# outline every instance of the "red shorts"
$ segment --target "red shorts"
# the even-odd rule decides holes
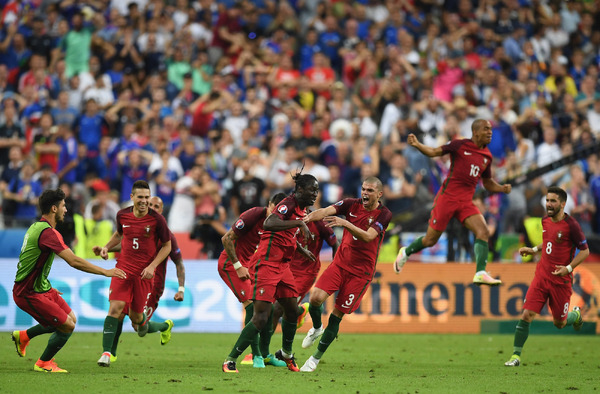
[[[256,300],[274,303],[275,300],[283,298],[295,298],[297,294],[294,277],[289,267],[289,263],[274,262],[258,259],[255,264],[252,264],[251,271],[251,275],[255,280],[252,289],[251,299]]]
[[[64,299],[60,295],[56,289],[52,289],[44,293],[36,293],[34,292],[23,295],[17,296],[13,294],[13,299],[18,307],[30,315],[44,327],[58,327],[66,322],[71,309]]]
[[[111,278],[111,283],[109,293],[109,301],[116,300],[125,302],[129,306],[129,310],[139,314],[143,313],[145,307],[151,295],[153,287],[153,280],[141,279],[141,276],[129,275],[126,279],[123,279],[115,277]]]
[[[345,314],[349,314],[353,312],[358,308],[363,297],[372,280],[354,275],[343,269],[337,264],[330,264],[327,268],[321,275],[314,286],[320,289],[330,295],[336,291],[339,291],[335,301],[335,308]]]
[[[459,202],[447,200],[443,195],[436,197],[428,225],[437,231],[443,232],[452,218],[456,217],[462,224],[466,218],[474,215],[481,214],[477,207],[470,201]]]
[[[301,271],[294,269],[290,269],[295,279],[296,288],[298,292],[297,296],[299,297],[300,302],[310,290],[314,284],[316,280],[318,275],[318,271],[314,272]]]
[[[561,321],[566,320],[569,310],[569,304],[572,293],[572,287],[570,281],[566,284],[558,284],[547,279],[535,277],[534,278],[527,292],[523,308],[535,312],[539,314],[542,310],[543,306],[548,302],[549,307],[555,320]]]
[[[252,289],[252,285],[250,279],[243,280],[239,278],[231,262],[228,257],[221,255],[218,261],[218,273],[227,286],[229,287],[240,303],[242,303],[250,299]]]

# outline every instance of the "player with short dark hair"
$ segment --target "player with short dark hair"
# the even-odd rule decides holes
[[[476,119],[472,124],[472,138],[454,140],[445,145],[436,148],[432,148],[419,142],[414,134],[409,134],[407,143],[429,157],[434,157],[451,154],[451,165],[449,173],[435,198],[426,235],[418,238],[407,247],[401,247],[393,266],[396,273],[400,273],[409,256],[423,249],[435,245],[446,228],[450,220],[455,217],[475,235],[474,250],[476,265],[476,272],[472,282],[478,285],[487,285],[494,286],[502,284],[501,280],[493,278],[486,271],[490,234],[484,218],[472,201],[475,190],[480,178],[485,189],[493,193],[510,193],[512,188],[510,184],[499,185],[493,178],[491,170],[492,156],[487,146],[491,142],[492,134],[491,122],[483,119]]]
[[[48,277],[56,254],[74,268],[82,271],[110,277],[126,278],[125,272],[119,268],[105,269],[92,264],[74,254],[70,248],[65,244],[61,235],[55,228],[57,224],[62,222],[67,211],[65,205],[65,195],[61,188],[46,190],[39,197],[39,205],[42,215],[41,219],[30,226],[25,236],[19,259],[13,292],[13,298],[17,306],[32,316],[39,324],[26,330],[14,331],[12,335],[18,355],[24,358],[30,339],[45,333],[52,333],[45,350],[34,366],[34,371],[43,372],[68,372],[59,368],[53,358],[60,349],[65,345],[75,328],[76,316],[57,290],[51,287]]]
[[[541,259],[537,264],[534,277],[525,297],[521,319],[517,324],[514,339],[514,349],[511,357],[504,366],[519,366],[522,349],[527,339],[531,322],[547,303],[552,312],[554,325],[559,329],[571,324],[575,330],[580,330],[583,324],[580,308],[576,307],[569,313],[569,305],[572,292],[573,276],[571,272],[589,256],[588,245],[584,234],[580,226],[574,218],[563,211],[567,200],[567,193],[559,187],[552,186],[547,189],[546,202],[547,215],[542,220],[543,243],[532,248],[526,247],[520,248],[519,253],[523,256],[532,255],[541,250]],[[575,257],[575,248],[579,249],[579,253]]]
[[[321,275],[312,289],[309,304],[309,311],[313,324],[302,344],[302,348],[308,348],[323,334],[316,351],[302,366],[301,371],[310,372],[315,370],[322,356],[332,342],[337,336],[343,316],[354,312],[358,307],[374,276],[379,250],[392,215],[391,211],[380,203],[383,192],[383,185],[379,179],[371,176],[364,180],[361,189],[361,198],[347,198],[327,207],[312,212],[303,220],[310,222],[322,220],[330,227],[340,226],[344,228],[342,241],[332,262]],[[334,309],[330,315],[327,328],[323,329],[321,318],[323,303],[333,292],[337,292]],[[334,215],[345,215],[345,220]]]
[[[171,244],[170,233],[164,217],[149,207],[150,191],[148,183],[142,180],[136,180],[133,185],[130,197],[133,202],[133,206],[122,209],[117,214],[117,230],[105,246],[101,248],[100,257],[105,258],[110,250],[121,242],[121,252],[117,260],[117,267],[122,268],[128,275],[127,280],[115,278],[111,282],[109,296],[109,311],[104,323],[103,338],[103,352],[98,362],[98,366],[109,367],[110,363],[111,350],[113,346],[119,319],[126,305],[129,309],[129,316],[133,324],[138,326],[137,331],[139,336],[143,336],[147,333],[149,328],[147,315],[144,310],[153,288],[153,280],[156,268],[166,260],[171,250]]]
[[[250,273],[255,279],[252,289],[252,296],[254,308],[254,313],[250,322],[245,326],[232,350],[222,366],[223,372],[238,372],[236,366],[236,360],[250,344],[257,334],[270,329],[268,321],[272,311],[272,305],[276,299],[282,305],[284,312],[282,323],[282,349],[276,352],[275,356],[285,362],[291,371],[299,371],[292,352],[292,345],[296,330],[297,306],[295,281],[289,266],[296,247],[297,234],[301,233],[305,239],[311,234],[303,219],[306,214],[306,208],[314,204],[319,193],[319,184],[315,177],[300,171],[292,177],[295,182],[295,191],[279,203],[272,214],[267,217],[263,225],[264,229],[256,252],[252,257],[250,265]]]
[[[173,321],[169,319],[161,323],[155,322],[150,320],[157,308],[159,301],[163,294],[166,280],[167,258],[163,263],[159,264],[156,270],[151,294],[146,304],[145,311],[148,321],[148,333],[161,332],[161,345],[165,345],[171,340],[171,332],[174,325]],[[176,267],[176,271],[179,287],[173,298],[181,303],[184,299],[185,285],[185,267],[183,263],[182,255],[176,239],[173,233],[169,230],[171,245],[171,250],[168,257],[170,257]],[[128,314],[129,308],[127,304],[120,316],[111,352],[110,359],[111,363],[117,361],[117,350],[123,324],[124,317]],[[164,206],[162,199],[156,196],[152,196],[149,201],[149,207],[158,213],[162,215]],[[94,246],[92,251],[99,257],[102,248],[99,246]],[[121,244],[118,244],[108,252],[121,252]],[[132,324],[136,330],[137,330],[137,325]]]
[[[222,238],[224,249],[218,259],[218,271],[220,276],[246,310],[245,319],[245,325],[249,323],[255,310],[252,301],[252,278],[249,273],[249,264],[264,231],[263,224],[265,220],[274,210],[277,205],[286,197],[285,193],[277,193],[270,198],[267,207],[254,207],[243,212]],[[284,362],[279,361],[267,351],[264,355],[259,346],[258,336],[250,344],[252,351],[252,363],[255,368],[263,368],[265,364],[277,366],[287,366]]]

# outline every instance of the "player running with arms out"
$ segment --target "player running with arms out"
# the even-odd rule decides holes
[[[292,176],[295,183],[295,190],[291,195],[282,200],[264,222],[264,230],[257,249],[250,262],[250,274],[254,279],[251,298],[253,299],[254,313],[250,322],[245,326],[231,352],[221,367],[224,372],[237,372],[236,360],[250,344],[258,333],[268,332],[273,327],[267,323],[272,311],[272,304],[277,300],[282,305],[284,312],[282,323],[282,349],[276,352],[275,356],[286,362],[289,370],[297,372],[298,368],[292,353],[292,346],[296,330],[297,306],[295,280],[290,269],[290,263],[296,248],[297,235],[301,234],[306,240],[310,232],[303,219],[306,214],[306,208],[314,204],[319,193],[319,185],[314,175],[298,173]]]
[[[163,294],[165,285],[167,265],[166,260],[156,268],[153,284],[152,292],[146,304],[145,311],[148,321],[148,333],[161,332],[161,345],[165,345],[171,340],[171,332],[174,325],[173,321],[169,319],[161,323],[155,322],[150,320],[157,308],[159,301]],[[174,300],[180,302],[184,301],[185,283],[185,268],[180,250],[173,232],[169,231],[171,243],[171,250],[169,256],[175,265],[179,287],[174,296]],[[122,331],[124,317],[128,314],[129,308],[127,304],[119,318],[110,358],[111,363],[117,361],[117,351],[118,345]],[[160,197],[154,196],[149,199],[149,207],[158,213],[162,215],[163,211],[163,202]],[[99,246],[93,246],[93,252],[99,257],[102,248]],[[117,244],[110,252],[121,252],[121,244]],[[136,330],[137,332],[137,326],[132,324]]]
[[[519,253],[523,256],[532,255],[541,250],[541,258],[536,267],[535,275],[526,295],[521,318],[517,324],[514,339],[514,349],[511,357],[504,366],[519,366],[522,349],[528,337],[530,324],[547,302],[552,312],[554,325],[559,329],[571,324],[575,330],[580,330],[583,324],[580,308],[576,307],[569,313],[569,304],[572,293],[573,270],[589,256],[588,245],[580,225],[574,219],[563,211],[568,197],[564,190],[556,186],[552,186],[547,189],[546,204],[547,216],[542,219],[542,244],[532,248],[526,247],[520,248]],[[575,248],[579,249],[579,253],[574,257]]]
[[[277,193],[271,197],[267,207],[255,207],[247,210],[241,214],[232,227],[222,238],[224,249],[218,260],[218,269],[219,275],[245,309],[245,325],[249,324],[254,312],[254,306],[252,302],[252,279],[248,269],[250,260],[254,254],[264,231],[263,226],[264,221],[274,210],[278,203],[287,197],[284,193]],[[268,342],[267,347],[267,352],[263,353],[259,345],[258,335],[250,344],[252,351],[252,363],[255,368],[262,368],[266,365],[286,366],[285,362],[276,359],[274,355],[268,354]],[[265,334],[260,341],[264,348]]]
[[[493,179],[491,170],[492,156],[487,146],[491,142],[492,134],[491,122],[483,119],[477,119],[472,124],[472,139],[454,140],[447,144],[436,148],[429,147],[419,142],[414,134],[409,134],[407,142],[428,157],[434,157],[451,154],[451,167],[448,175],[436,196],[426,235],[418,238],[407,247],[401,247],[393,266],[396,273],[400,273],[409,256],[431,246],[435,245],[446,228],[450,220],[455,217],[468,229],[474,234],[475,238],[474,250],[476,263],[476,273],[473,279],[473,284],[494,286],[502,284],[501,280],[492,278],[486,271],[487,259],[489,251],[488,241],[490,236],[489,231],[484,218],[472,201],[476,187],[480,179],[485,189],[494,193],[502,192],[507,194],[511,192],[511,184],[500,185]]]
[[[45,190],[39,198],[39,206],[42,216],[39,221],[31,225],[26,234],[21,248],[13,292],[13,298],[17,306],[40,323],[30,329],[12,332],[12,339],[15,343],[18,355],[24,358],[30,339],[42,334],[51,333],[46,349],[34,365],[34,371],[64,373],[68,371],[58,367],[53,358],[66,343],[74,330],[76,322],[75,314],[61,296],[59,291],[53,288],[48,280],[49,274],[56,254],[74,268],[86,272],[111,277],[126,278],[126,274],[120,268],[105,269],[92,264],[74,254],[64,242],[62,237],[55,227],[64,220],[66,212],[64,192],[60,188],[53,190]]]
[[[306,372],[314,371],[327,348],[337,336],[343,316],[354,312],[358,307],[373,278],[380,248],[384,235],[392,216],[391,211],[379,203],[383,193],[383,185],[377,177],[368,177],[363,181],[360,199],[347,198],[327,207],[311,212],[304,220],[309,222],[323,219],[329,227],[340,226],[344,227],[342,241],[332,262],[320,276],[311,292],[309,310],[313,324],[302,344],[302,348],[308,348],[323,334],[316,351],[302,366],[301,371]],[[336,291],[335,307],[330,315],[327,328],[323,330],[321,319],[322,305],[328,297]],[[345,215],[345,219],[332,215]]]
[[[144,336],[149,330],[148,319],[144,310],[153,288],[153,282],[156,268],[166,260],[171,250],[170,232],[163,216],[149,208],[150,192],[148,182],[141,180],[136,180],[133,185],[130,197],[133,202],[133,206],[122,209],[117,214],[117,230],[106,245],[100,250],[100,257],[106,258],[109,251],[121,242],[121,252],[117,260],[117,266],[127,273],[127,279],[113,278],[111,282],[109,293],[109,311],[104,323],[102,347],[103,352],[98,362],[98,366],[109,367],[111,352],[119,323],[119,319],[125,307],[129,307],[129,316],[133,324],[138,326],[137,332],[139,336]]]

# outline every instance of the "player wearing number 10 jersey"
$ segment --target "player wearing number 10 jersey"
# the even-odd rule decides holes
[[[548,189],[546,200],[546,207],[548,215],[542,219],[543,237],[542,244],[533,248],[525,247],[519,250],[520,254],[524,256],[542,252],[541,260],[537,264],[534,278],[527,292],[521,318],[517,325],[514,340],[514,351],[512,356],[504,365],[509,366],[519,366],[522,348],[528,336],[530,324],[547,302],[552,312],[554,324],[559,329],[572,324],[575,330],[579,330],[583,324],[581,313],[577,306],[569,313],[569,304],[572,292],[573,269],[583,262],[589,254],[588,245],[580,226],[575,219],[563,212],[568,196],[562,188],[553,186]],[[574,257],[575,248],[579,249],[579,253]]]
[[[485,271],[489,249],[488,240],[490,236],[488,228],[484,218],[472,201],[475,190],[480,178],[485,189],[493,193],[503,192],[507,194],[511,192],[511,184],[500,185],[492,179],[491,167],[492,157],[487,145],[491,142],[492,134],[491,122],[483,119],[476,119],[472,125],[472,138],[452,141],[446,145],[436,148],[432,148],[419,142],[413,133],[408,136],[408,144],[416,148],[422,153],[430,157],[440,156],[447,154],[451,154],[451,167],[448,175],[436,196],[426,235],[418,238],[407,247],[401,248],[394,264],[394,269],[396,273],[400,272],[410,255],[428,247],[435,245],[446,228],[450,220],[455,217],[467,228],[475,234],[474,248],[476,264],[476,273],[472,282],[478,285],[484,284],[494,286],[503,283],[498,279],[494,279]]]

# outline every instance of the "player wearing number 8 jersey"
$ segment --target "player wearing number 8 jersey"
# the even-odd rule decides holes
[[[500,185],[492,179],[491,167],[492,157],[487,145],[491,142],[492,134],[491,122],[483,119],[476,119],[472,125],[472,138],[452,141],[446,145],[436,148],[429,147],[419,142],[413,133],[408,136],[408,144],[416,148],[422,153],[430,157],[440,156],[447,154],[451,154],[451,167],[448,175],[436,196],[426,235],[418,238],[407,247],[401,248],[394,264],[394,269],[396,273],[400,272],[410,255],[428,247],[435,245],[446,228],[450,220],[455,217],[475,235],[474,249],[476,264],[476,273],[472,282],[478,285],[482,284],[495,286],[503,283],[498,279],[494,279],[485,271],[489,249],[488,241],[490,234],[484,218],[472,201],[477,184],[481,180],[485,189],[494,193],[503,192],[507,194],[511,192],[511,184]]]
[[[337,335],[341,321],[344,315],[355,311],[369,286],[373,277],[379,251],[386,230],[392,216],[390,210],[383,206],[379,201],[383,194],[383,185],[377,177],[369,177],[364,180],[361,190],[361,199],[344,199],[328,207],[311,212],[304,220],[308,222],[323,220],[328,227],[340,226],[344,228],[342,241],[334,257],[333,261],[321,275],[312,289],[309,304],[309,312],[314,324],[301,344],[305,348],[309,347],[323,334],[316,351],[305,363],[300,370],[304,372],[311,372],[315,370],[322,356]],[[330,315],[327,328],[323,329],[321,319],[322,310],[321,306],[329,296],[337,291],[335,306]],[[345,219],[332,215],[345,215]]]
[[[589,254],[588,245],[580,226],[575,219],[564,212],[567,196],[566,192],[561,188],[553,186],[548,189],[546,200],[547,216],[542,219],[543,237],[542,244],[533,248],[525,247],[519,250],[520,254],[524,256],[534,254],[541,250],[542,256],[536,267],[534,278],[527,292],[521,318],[517,325],[514,340],[514,351],[509,361],[505,362],[505,366],[519,366],[521,351],[529,333],[529,325],[547,302],[552,312],[554,324],[559,329],[572,324],[575,330],[579,330],[583,323],[581,312],[577,306],[569,313],[569,304],[572,292],[573,269],[583,262]],[[574,253],[576,248],[580,251],[574,258]]]

